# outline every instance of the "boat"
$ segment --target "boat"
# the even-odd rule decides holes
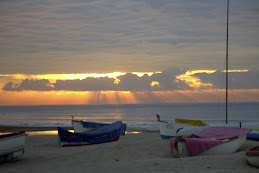
[[[180,135],[177,133],[181,130],[185,128],[190,128],[195,126],[193,125],[202,126],[208,125],[203,122],[199,120],[189,120],[187,121],[191,123],[190,124],[174,123],[169,122],[161,120],[159,115],[157,113],[157,120],[159,127],[160,131],[160,135],[162,139],[169,139],[174,138]],[[182,122],[180,121],[188,122],[184,119],[175,119],[176,122]]]
[[[11,160],[19,157],[23,155],[24,154],[25,138],[25,132],[23,131],[19,132],[9,133],[8,134],[0,135],[0,162],[5,161]]]
[[[247,139],[259,140],[259,124],[257,123],[247,123],[237,122],[239,123],[223,124],[209,124],[206,126],[215,127],[231,127],[248,128],[252,130],[247,134]],[[194,125],[193,126],[192,128],[188,127],[190,128],[181,129],[181,130],[182,131],[178,132],[178,136],[187,134],[197,132],[203,129],[202,127],[198,127]],[[182,120],[182,122],[178,121],[180,123],[184,123]]]
[[[256,147],[251,148],[247,150],[246,149],[246,154],[247,160],[249,164],[249,165],[259,168],[259,146],[254,146]]]
[[[162,139],[169,139],[174,138],[180,136],[187,136],[200,131],[206,127],[231,127],[248,128],[252,130],[246,135],[247,139],[259,140],[259,128],[259,124],[253,123],[244,123],[238,122],[240,123],[222,124],[207,124],[200,120],[179,119],[175,119],[175,123],[173,123],[165,121],[160,120],[160,117],[157,113],[157,119],[159,126],[160,131],[160,135]]]
[[[85,131],[94,129],[109,125],[111,124],[106,123],[90,122],[86,122],[82,120],[74,119],[74,116],[72,116],[72,123],[74,130],[76,133],[80,133],[85,132]],[[126,124],[122,124],[121,131],[121,135],[124,136],[126,131]]]
[[[251,130],[247,128],[229,127],[205,127],[204,129],[197,133],[193,133],[191,137],[182,137],[182,136],[175,138],[171,139],[170,144],[171,151],[171,155],[174,157],[185,157],[201,155],[211,155],[231,153],[236,152],[243,144],[246,140],[246,135]]]
[[[251,132],[247,134],[247,139],[259,140],[259,130],[256,129],[258,128],[254,129],[252,127],[252,131]]]
[[[123,121],[118,121],[111,124],[96,128],[92,129],[79,133],[75,132],[71,132],[60,127],[58,127],[59,142],[60,146],[64,147],[69,146],[79,146],[84,145],[97,144],[115,141],[119,140],[121,134],[122,122]]]

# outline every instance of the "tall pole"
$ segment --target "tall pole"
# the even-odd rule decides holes
[[[229,14],[229,0],[227,2],[227,32],[226,47],[226,124],[228,124],[228,30]]]

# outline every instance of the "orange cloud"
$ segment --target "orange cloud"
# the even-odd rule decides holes
[[[0,105],[46,105],[63,104],[61,105],[70,104],[134,104],[145,103],[149,104],[156,103],[186,103],[209,102],[219,102],[219,98],[225,96],[225,89],[211,89],[200,89],[201,86],[213,85],[209,83],[202,83],[201,79],[194,75],[203,73],[210,74],[215,73],[215,70],[198,70],[194,71],[189,71],[181,75],[176,76],[176,80],[179,82],[186,83],[196,90],[187,89],[183,90],[178,90],[181,88],[174,88],[170,90],[147,90],[125,91],[121,90],[115,91],[104,90],[100,89],[100,91],[96,90],[89,91],[79,90],[76,91],[72,90],[43,90],[31,91],[33,90],[20,90],[20,92],[14,91],[0,91]],[[109,78],[118,78],[122,80],[121,83],[128,87],[128,84],[135,84],[131,87],[139,86],[141,83],[138,78],[149,79],[144,81],[145,86],[148,85],[152,88],[160,89],[165,81],[159,79],[164,77],[162,73],[157,73],[153,76],[150,72],[139,73],[135,72],[129,75],[125,78],[121,72],[93,75],[96,78],[104,77]],[[253,89],[229,89],[230,96],[229,100],[231,102],[258,102],[259,94],[259,89]],[[72,78],[81,82],[80,78],[87,76],[80,74],[62,75],[24,75],[18,74],[16,75],[11,75],[12,79],[21,80],[28,77],[31,79],[39,79],[43,80],[48,77],[52,80],[62,79],[62,81]],[[0,75],[6,79],[0,85],[2,85],[7,82],[6,77],[11,77],[8,75],[4,76]],[[246,71],[242,71],[232,70],[232,72],[248,72]],[[220,99],[224,102],[224,98]],[[171,81],[174,78],[170,78]],[[114,85],[112,81],[110,82]],[[130,80],[135,79],[137,80]]]
[[[202,83],[200,79],[197,77],[193,76],[194,74],[199,73],[205,73],[210,74],[216,72],[216,70],[196,70],[192,71],[187,71],[186,73],[176,76],[176,79],[184,81],[191,87],[197,89],[202,86],[212,86],[212,84],[208,83]]]

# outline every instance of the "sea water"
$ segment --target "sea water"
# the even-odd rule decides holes
[[[9,125],[43,126],[64,126],[71,125],[71,115],[73,115],[75,119],[81,119],[87,121],[109,123],[121,120],[126,123],[128,128],[153,130],[158,128],[156,114],[159,114],[162,120],[173,122],[175,118],[190,119],[196,119],[201,120],[207,123],[215,124],[220,123],[225,123],[226,115],[226,111],[225,104],[219,103],[177,103],[172,104],[134,104],[112,105],[51,105],[29,106],[0,106],[0,124]],[[228,112],[228,122],[240,122],[259,123],[259,102],[255,103],[229,103]]]

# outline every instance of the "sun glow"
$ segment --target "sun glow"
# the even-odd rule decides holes
[[[159,87],[160,85],[161,84],[157,81],[152,81],[151,86],[154,87],[155,85]]]
[[[199,87],[213,85],[209,83],[202,83],[201,80],[193,75],[197,73],[208,73],[208,74],[216,72],[216,70],[196,70],[194,71],[188,71],[184,74],[176,76],[176,80],[185,82],[196,89],[194,90],[183,90],[161,91],[143,91],[139,92],[127,91],[110,91],[106,90],[94,91],[81,91],[61,90],[41,91],[25,90],[17,92],[5,90],[0,90],[0,105],[52,105],[81,104],[136,104],[145,103],[149,104],[158,103],[178,103],[185,102],[183,103],[196,102],[218,102],[215,98],[219,98],[219,93],[222,93],[220,89],[213,89],[212,87],[201,90]],[[72,79],[82,80],[88,77],[92,77],[96,78],[101,77],[105,77],[117,79],[117,77],[127,73],[117,72],[112,73],[100,74],[95,73],[83,74],[58,74],[32,75],[18,74],[0,75],[6,77],[0,82],[0,87],[10,81],[14,81],[14,83],[22,82],[18,80],[31,79],[46,79],[55,81],[56,80],[74,80]],[[259,89],[249,90],[230,90],[235,93],[237,100],[254,102],[258,102]],[[144,72],[142,73],[134,72],[134,74],[140,77],[146,74],[150,76],[155,73]],[[160,87],[159,81],[154,80],[149,84],[153,87]],[[231,70],[228,72],[246,72],[249,70]]]
[[[138,76],[139,77],[141,77],[146,74],[149,76],[152,76],[154,73],[158,74],[156,73],[160,73],[162,72],[132,72],[132,74],[134,74]]]
[[[143,103],[147,104],[160,103],[186,103],[209,102],[218,102],[219,95],[225,90],[208,90],[188,90],[166,91],[139,92],[121,91],[82,91],[78,92],[74,91],[31,91],[13,92],[11,91],[1,92],[0,105],[57,105],[80,104],[139,104]],[[231,102],[239,101],[241,100],[245,102],[257,102],[259,97],[259,89],[255,89],[253,90],[231,90],[231,92],[235,93],[235,98],[230,98]]]
[[[193,76],[194,74],[199,73],[208,73],[208,74],[216,72],[216,70],[196,70],[192,71],[188,71],[184,74],[182,74],[175,77],[177,78],[175,79],[184,81],[191,87],[197,89],[202,86],[212,86],[212,84],[208,83],[202,83],[200,79],[198,78]]]
[[[248,72],[248,70],[228,70],[228,72]],[[226,70],[224,70],[221,72],[226,72]]]
[[[30,75],[24,74],[0,74],[0,77],[10,77],[14,79],[20,80],[27,79],[47,79],[52,82],[54,82],[57,80],[75,80],[77,79],[82,80],[88,78],[97,78],[106,77],[115,79],[113,83],[118,84],[120,81],[117,77],[121,76],[126,74],[126,72],[113,72],[111,73],[94,73],[76,74],[39,74],[35,75],[31,74]],[[134,74],[138,76],[139,77],[141,77],[146,74],[150,76],[155,73],[162,73],[160,72],[132,72],[132,74]]]

